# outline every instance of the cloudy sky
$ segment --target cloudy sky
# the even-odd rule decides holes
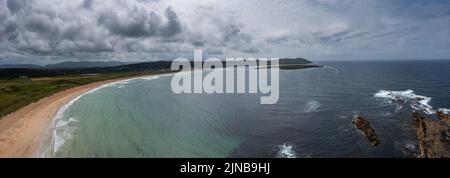
[[[206,56],[229,57],[304,57],[316,61],[320,60],[421,59],[450,59],[450,1],[444,0],[223,0],[45,0],[0,0],[0,64],[24,63],[43,64],[60,62],[66,60],[86,60],[105,61],[110,60],[133,61],[168,60],[178,57],[190,57],[195,49],[203,49]]]

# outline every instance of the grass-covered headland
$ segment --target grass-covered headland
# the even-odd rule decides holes
[[[0,117],[4,116],[21,108],[22,107],[58,92],[71,88],[91,83],[96,82],[127,77],[169,72],[166,70],[160,70],[158,71],[127,72],[111,73],[104,73],[92,75],[87,75],[81,74],[62,76],[55,76],[43,77],[29,78],[24,76],[16,79],[0,79]]]

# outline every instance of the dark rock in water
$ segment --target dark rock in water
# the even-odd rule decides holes
[[[407,102],[403,99],[399,98],[393,98],[392,101],[397,102],[405,103]]]
[[[439,120],[428,117],[414,111],[411,116],[414,120],[414,126],[416,130],[416,134],[418,138],[419,144],[419,154],[416,156],[419,158],[450,158],[450,127],[445,123]]]
[[[370,141],[373,146],[377,146],[380,142],[377,135],[376,136],[375,130],[371,127],[369,122],[364,118],[361,116],[359,115],[354,118],[353,123],[357,128],[363,132],[366,138]]]
[[[450,125],[450,115],[446,114],[445,113],[441,111],[437,111],[436,114],[436,116],[440,119],[444,121],[448,124]]]
[[[419,101],[425,100],[425,98],[421,97],[416,97],[415,99]]]

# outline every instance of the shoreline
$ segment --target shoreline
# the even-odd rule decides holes
[[[59,92],[47,97],[43,98],[1,118],[0,123],[0,158],[5,158],[9,157],[18,158],[25,158],[29,157],[34,158],[43,156],[46,149],[44,149],[45,143],[51,143],[53,135],[53,131],[52,131],[54,119],[61,108],[73,100],[92,90],[99,88],[103,86],[126,80],[134,79],[142,77],[159,76],[168,73],[163,73],[159,74],[149,74],[145,75],[120,78],[91,83],[89,84],[72,88]]]

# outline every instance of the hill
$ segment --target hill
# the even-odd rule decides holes
[[[73,63],[67,62],[63,64],[54,65],[50,65],[46,67],[34,68],[14,68],[0,69],[0,78],[16,78],[31,77],[29,78],[38,77],[61,76],[69,75],[90,74],[106,73],[129,72],[157,71],[160,70],[170,70],[172,61],[157,61],[155,62],[147,62],[114,66],[108,66],[104,67],[103,65],[110,65],[119,64],[120,62],[116,63],[112,62],[105,63],[97,62],[93,62]],[[280,69],[299,69],[315,67],[321,67],[312,63],[312,62],[302,58],[298,58],[294,59],[284,58],[279,61],[280,65]],[[87,64],[93,64],[91,66]],[[191,66],[193,65],[191,61]]]

